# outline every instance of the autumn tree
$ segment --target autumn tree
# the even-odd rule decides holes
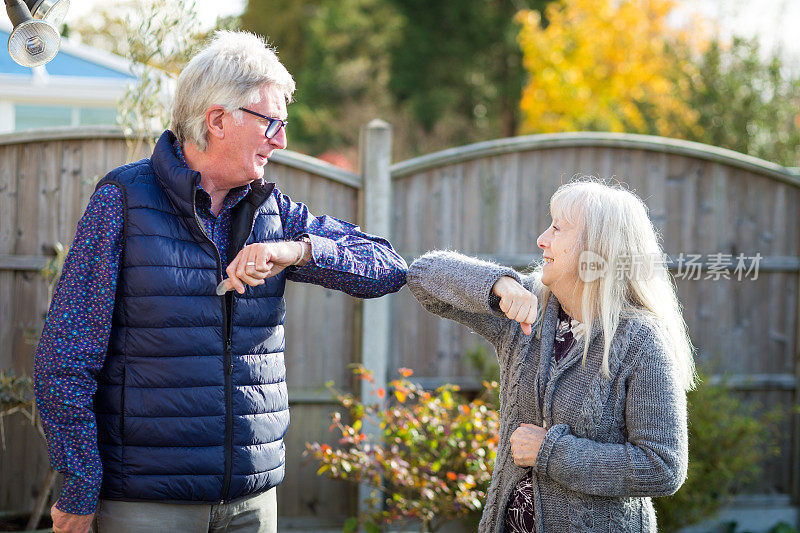
[[[547,0],[465,0],[458,2],[428,2],[414,0],[249,0],[241,21],[242,27],[265,36],[277,47],[279,56],[298,81],[292,113],[290,137],[291,147],[317,154],[327,149],[356,146],[359,127],[373,118],[381,117],[394,125],[395,157],[401,158],[478,140],[514,135],[521,119],[518,104],[524,79],[514,15],[519,8],[540,8]]]
[[[565,0],[551,3],[546,10],[546,26],[537,11],[523,10],[515,17],[521,26],[518,38],[528,79],[520,103],[525,118],[521,129],[524,133],[592,130],[652,134],[674,137],[685,137],[700,134],[697,126],[698,114],[690,105],[690,78],[696,70],[689,58],[702,47],[696,26],[681,29],[671,25],[669,18],[676,6],[675,0]]]

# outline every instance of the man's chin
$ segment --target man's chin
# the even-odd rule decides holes
[[[251,181],[254,181],[263,178],[265,173],[265,166],[267,165],[255,165],[253,169],[253,172],[251,176]]]

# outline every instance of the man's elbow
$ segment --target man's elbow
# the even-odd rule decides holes
[[[360,297],[365,298],[376,298],[398,292],[406,283],[406,278],[407,268],[403,262],[403,265],[393,266],[389,268],[382,268],[377,277],[370,283],[371,287],[367,294]]]

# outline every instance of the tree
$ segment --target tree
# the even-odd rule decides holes
[[[129,143],[129,158],[140,151],[141,143],[154,144],[152,133],[169,127],[172,90],[182,69],[203,43],[218,29],[235,29],[237,20],[233,18],[219,19],[214,27],[204,32],[200,27],[193,1],[185,3],[174,0],[127,0],[110,6],[101,6],[80,22],[69,28],[68,34],[85,43],[128,58],[138,79],[128,89],[119,102],[119,122]]]
[[[698,75],[692,78],[692,91],[689,103],[698,113],[698,124],[703,132],[695,140],[745,153],[787,166],[800,166],[800,75],[790,73],[777,54],[764,59],[756,41],[734,38],[728,47],[718,40],[713,41],[700,61]]]
[[[552,3],[546,9],[547,26],[536,11],[521,11],[516,18],[520,25],[519,42],[523,55],[523,64],[529,76],[520,104],[525,116],[521,131],[529,133],[592,130],[654,134],[675,137],[685,137],[700,134],[697,125],[699,114],[689,103],[691,91],[689,80],[696,70],[689,56],[702,48],[697,23],[684,30],[671,26],[669,18],[675,7],[675,0],[566,0]]]
[[[360,127],[370,120],[379,116],[394,122],[393,100],[388,88],[390,62],[389,50],[399,36],[398,29],[402,21],[390,4],[384,0],[353,0],[346,2],[331,0],[277,0],[250,0],[242,17],[242,28],[264,36],[276,47],[281,60],[297,81],[297,89],[291,111],[290,140],[292,148],[318,154],[327,150],[346,148],[354,167]]]
[[[377,116],[394,124],[396,156],[403,157],[462,143],[515,134],[519,119],[518,102],[524,76],[513,17],[519,7],[542,7],[547,0],[465,0],[461,2],[423,2],[415,0],[354,0],[346,2],[331,0],[249,0],[241,22],[244,28],[268,37],[278,48],[279,55],[297,81],[296,103],[292,107],[291,143],[314,154],[331,148],[352,147],[357,144],[359,127]]]
[[[410,114],[425,132],[443,138],[443,147],[516,134],[520,120],[518,104],[525,76],[520,50],[515,41],[517,27],[514,23],[514,15],[520,8],[543,9],[547,0],[465,0],[458,2],[428,2],[424,0],[390,0],[407,20],[402,29],[402,37],[392,51],[392,70],[391,89],[400,103],[407,106]],[[417,146],[417,152],[431,149],[428,145]],[[427,136],[422,139],[426,143],[435,140]]]

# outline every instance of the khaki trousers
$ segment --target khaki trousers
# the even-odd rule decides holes
[[[151,533],[155,532],[176,533],[204,533],[231,532],[254,533],[277,533],[277,512],[276,489],[273,488],[263,493],[227,504],[216,505],[208,504],[180,504],[100,500],[96,513],[92,531],[96,533]]]

